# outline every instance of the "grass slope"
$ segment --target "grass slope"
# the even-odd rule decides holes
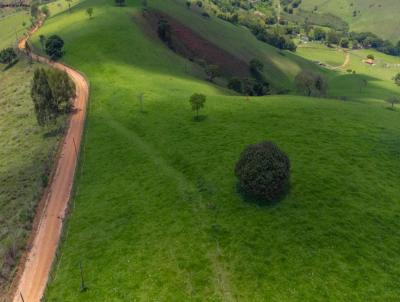
[[[329,79],[329,95],[333,97],[344,96],[350,100],[367,101],[376,101],[381,102],[388,97],[399,94],[399,87],[394,83],[393,79],[396,74],[400,72],[400,58],[391,56],[370,49],[368,50],[350,50],[350,60],[348,65],[337,72],[327,74]],[[303,57],[310,60],[323,62],[333,66],[340,66],[343,64],[345,55],[342,49],[333,49],[317,43],[309,43],[298,48],[298,54]],[[371,66],[363,62],[370,53],[375,56],[375,65]],[[345,71],[349,69],[356,72],[356,74],[349,74]],[[365,88],[364,80],[368,80]]]
[[[351,30],[360,32],[365,31],[370,31],[386,39],[396,42],[400,40],[400,35],[399,31],[400,25],[400,20],[399,16],[400,12],[400,6],[398,0],[383,0],[379,1],[375,0],[303,0],[301,7],[307,10],[313,10],[315,6],[318,6],[318,11],[333,14],[340,17],[349,23]],[[353,11],[357,11],[357,16],[353,18]]]
[[[396,299],[400,294],[398,286],[400,238],[398,234],[400,209],[398,179],[400,175],[398,129],[399,112],[387,110],[381,102],[344,102],[289,96],[250,98],[231,96],[227,92],[185,73],[187,62],[144,34],[132,20],[132,16],[140,12],[139,1],[129,1],[127,7],[115,7],[111,1],[89,0],[77,6],[72,14],[62,14],[49,20],[38,34],[59,33],[66,41],[66,62],[85,72],[91,81],[91,100],[81,165],[77,177],[76,194],[65,236],[46,296],[46,301],[189,301],[193,300],[230,301],[306,301],[339,300],[355,301]],[[284,200],[273,206],[262,206],[244,201],[237,192],[232,168],[245,145],[266,139],[273,140],[288,153],[293,165],[291,190]],[[202,122],[193,122],[188,99],[193,92],[204,92],[208,97],[203,113],[208,117]],[[83,263],[87,292],[79,293],[79,262]],[[137,95],[145,92],[144,105],[146,113],[140,113]],[[96,10],[95,18],[89,20],[83,11],[91,5]],[[148,1],[155,7],[164,8],[159,1]]]
[[[30,23],[30,17],[29,12],[23,10],[7,9],[2,9],[0,16],[0,51],[4,48],[13,46],[16,42],[16,37],[21,37],[26,30],[26,28]],[[24,27],[23,24],[25,21],[26,25]]]
[[[317,69],[316,67],[295,54],[288,51],[278,51],[278,49],[257,40],[249,30],[241,26],[237,26],[213,16],[209,19],[202,16],[202,10],[193,5],[192,9],[188,10],[184,0],[170,0],[168,1],[158,0],[149,1],[149,7],[160,10],[188,26],[193,30],[216,45],[241,59],[246,62],[250,62],[253,58],[257,58],[264,63],[264,73],[267,79],[277,87],[288,89],[294,89],[293,78],[297,74],[303,69]]]
[[[48,172],[59,137],[56,124],[44,129],[38,126],[34,114],[33,104],[30,97],[30,82],[33,76],[33,69],[38,65],[29,66],[25,60],[21,60],[18,64],[4,72],[0,72],[0,139],[1,143],[0,154],[0,290],[0,300],[6,289],[15,268],[21,250],[25,247],[27,237],[30,231],[35,208],[39,199],[43,186],[43,176]]]

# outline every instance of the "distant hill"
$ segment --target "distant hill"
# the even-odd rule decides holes
[[[391,40],[392,42],[396,42],[400,40],[400,17],[400,4],[399,0],[303,0],[300,8],[309,11],[313,11],[318,14],[325,13],[331,13],[341,18],[349,24],[351,30],[360,32],[365,31],[369,31],[378,35],[382,38]]]

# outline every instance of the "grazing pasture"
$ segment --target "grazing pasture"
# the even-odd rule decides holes
[[[331,87],[329,94],[334,97],[346,93],[349,102],[284,95],[257,98],[240,96],[196,77],[192,63],[180,57],[142,29],[135,21],[142,11],[140,1],[128,1],[127,6],[117,8],[112,1],[87,1],[77,4],[71,14],[60,14],[50,19],[34,37],[34,44],[39,48],[38,35],[59,34],[66,42],[65,62],[84,72],[91,82],[91,100],[80,167],[78,171],[71,213],[44,301],[128,301],[141,300],[184,301],[209,299],[215,301],[253,301],[392,300],[399,296],[398,279],[400,275],[399,200],[399,110],[388,110],[381,97],[395,91],[395,85],[379,75],[361,93],[348,83],[351,75],[326,71]],[[292,165],[290,192],[276,204],[262,205],[243,198],[238,192],[233,169],[242,151],[248,144],[270,139],[289,155]],[[313,69],[318,67],[299,56],[290,54],[281,55],[272,48],[258,42],[245,30],[212,18],[206,22],[194,15],[178,13],[187,10],[184,1],[154,0],[149,5],[167,13],[217,44],[224,39],[226,49],[245,57],[238,47],[241,43],[264,60],[271,79],[275,77],[293,88],[293,77],[303,64]],[[201,121],[194,121],[188,98],[195,92],[205,94],[207,98]],[[80,262],[88,290],[80,292]],[[84,12],[91,6],[96,13],[90,21]],[[353,68],[360,68],[354,79],[365,76],[358,63]]]
[[[350,30],[361,32],[369,31],[374,33],[381,37],[397,43],[400,39],[400,35],[399,31],[400,25],[400,20],[399,16],[400,12],[400,6],[398,0],[303,0],[302,3],[301,8],[308,10],[313,10],[317,5],[318,9],[317,12],[327,13],[331,13],[345,20],[350,26]]]

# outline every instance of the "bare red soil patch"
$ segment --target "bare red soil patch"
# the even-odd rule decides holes
[[[249,75],[249,68],[247,63],[228,52],[220,48],[186,26],[169,16],[157,11],[148,11],[144,16],[149,23],[153,30],[153,32],[157,32],[158,24],[161,19],[167,21],[171,28],[171,43],[170,48],[177,53],[189,59],[189,60],[197,62],[202,60],[209,64],[217,65],[225,76],[230,76],[245,77]]]

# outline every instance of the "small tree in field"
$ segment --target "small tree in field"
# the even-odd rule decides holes
[[[191,96],[189,101],[192,107],[192,111],[196,111],[196,115],[195,119],[198,120],[199,118],[199,110],[204,107],[204,106],[206,99],[206,95],[196,93]]]
[[[90,7],[86,9],[86,12],[89,17],[89,19],[91,19],[93,14],[93,9],[94,8]]]
[[[186,1],[186,5],[189,10],[191,7],[191,1]]]
[[[390,104],[391,104],[391,108],[394,109],[394,105],[396,104],[400,104],[400,97],[394,96],[388,98],[384,101],[386,102]]]
[[[398,73],[394,78],[394,80],[395,84],[396,84],[400,86],[400,73]]]

